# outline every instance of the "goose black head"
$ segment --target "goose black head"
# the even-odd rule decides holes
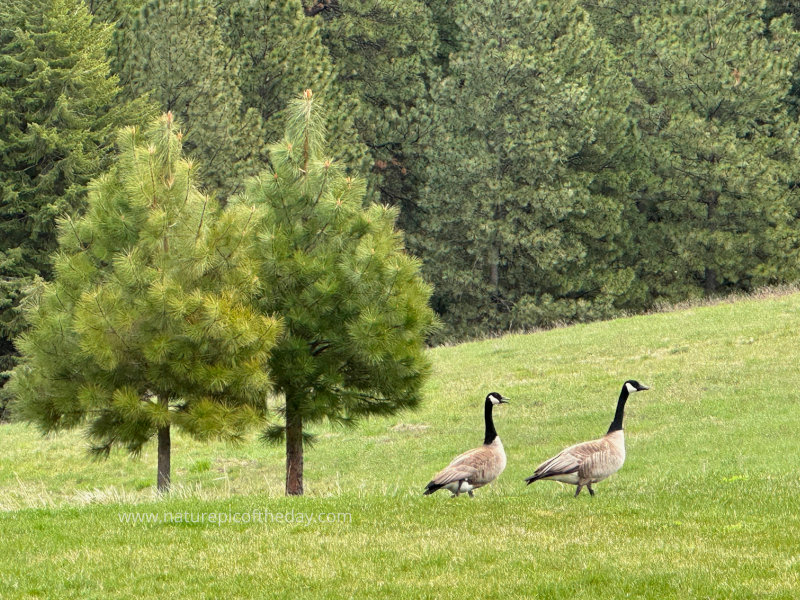
[[[489,404],[495,405],[504,403],[508,403],[508,399],[502,396],[502,394],[496,392],[492,392],[487,395],[486,399],[486,403],[491,403]]]
[[[632,393],[642,391],[649,390],[650,388],[634,380],[629,380],[624,383],[624,386],[628,393]]]

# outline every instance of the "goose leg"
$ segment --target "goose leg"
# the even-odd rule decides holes
[[[456,490],[453,494],[453,497],[457,497],[460,495],[460,491],[463,484],[463,480],[458,482],[458,486]]]
[[[472,490],[471,489],[468,493],[469,497],[474,498],[474,495]]]
[[[592,487],[591,488],[591,484],[588,484],[587,487],[589,491],[591,496],[594,496],[595,494],[595,493]]]
[[[575,497],[579,497],[578,496],[581,491],[583,487],[583,485],[578,483],[575,495]]]

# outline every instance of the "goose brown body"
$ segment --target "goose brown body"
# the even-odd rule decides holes
[[[615,417],[606,435],[602,438],[573,445],[539,465],[532,476],[526,479],[527,484],[542,479],[554,480],[577,486],[576,497],[585,485],[593,496],[592,484],[602,481],[619,470],[623,466],[626,457],[624,433],[622,427],[625,403],[630,393],[650,389],[630,379],[623,386],[617,405]]]
[[[625,457],[624,432],[619,430],[608,434],[602,438],[574,445],[564,450],[557,455],[541,464],[536,470],[533,476],[527,479],[528,483],[541,479],[550,479],[578,486],[577,494],[583,486],[587,486],[602,481],[619,470],[624,465]]]
[[[429,494],[439,489],[447,489],[457,496],[461,493],[467,492],[471,494],[472,490],[482,487],[495,480],[505,469],[507,458],[500,438],[496,437],[492,443],[465,452],[453,459],[447,467],[435,475],[426,488],[425,494]]]
[[[424,494],[431,494],[441,489],[448,489],[455,497],[463,493],[468,493],[471,497],[473,490],[484,486],[495,480],[505,469],[507,460],[503,445],[494,427],[492,416],[492,409],[495,404],[507,403],[507,399],[496,393],[492,393],[487,396],[485,404],[485,412],[486,432],[483,445],[460,454],[451,461],[449,465],[435,475],[427,485]]]

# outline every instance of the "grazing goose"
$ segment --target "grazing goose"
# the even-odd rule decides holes
[[[488,484],[495,480],[502,472],[506,465],[506,455],[501,441],[495,429],[492,416],[492,410],[495,405],[509,402],[500,393],[492,392],[485,398],[485,436],[483,445],[468,451],[458,456],[444,469],[434,476],[425,488],[424,495],[429,495],[443,488],[449,490],[455,497],[466,491],[473,498],[473,490]]]
[[[592,484],[603,480],[618,471],[623,465],[625,458],[624,434],[622,426],[625,404],[630,393],[646,390],[650,389],[634,380],[628,380],[623,385],[618,401],[615,416],[606,435],[602,438],[577,444],[567,448],[555,456],[539,465],[533,475],[525,480],[528,484],[541,479],[549,479],[578,486],[575,495],[576,498],[585,485],[593,497]]]

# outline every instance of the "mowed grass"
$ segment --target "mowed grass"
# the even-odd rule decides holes
[[[433,349],[434,372],[420,410],[363,422],[356,430],[318,426],[318,444],[306,454],[306,497],[282,497],[282,449],[265,447],[254,440],[241,446],[202,445],[180,436],[174,442],[173,464],[176,493],[163,501],[154,495],[155,456],[152,447],[136,460],[116,453],[106,462],[86,462],[85,443],[78,432],[42,439],[33,428],[18,424],[0,427],[0,598],[565,598],[800,598],[800,294],[752,299]],[[523,485],[537,464],[569,444],[603,435],[611,419],[622,382],[630,377],[648,384],[653,390],[631,396],[626,413],[627,461],[620,473],[596,486],[597,495],[573,498],[574,487],[548,482]],[[482,442],[482,402],[488,391],[499,391],[513,400],[495,411],[495,422],[508,453],[508,467],[496,483],[476,492],[476,498],[419,495],[430,477],[458,453]],[[133,513],[161,521],[133,524]],[[208,523],[218,516],[250,522]]]

